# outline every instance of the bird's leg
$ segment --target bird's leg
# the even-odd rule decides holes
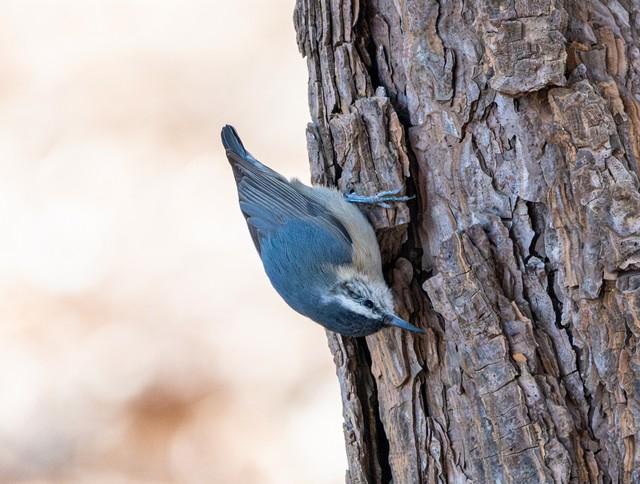
[[[346,194],[345,197],[347,201],[353,203],[378,205],[384,208],[390,208],[391,206],[388,202],[405,202],[415,198],[415,196],[398,196],[402,188],[384,191],[371,196],[359,195],[354,193]]]

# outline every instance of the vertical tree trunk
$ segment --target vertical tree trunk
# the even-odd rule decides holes
[[[640,482],[640,197],[638,186],[640,111],[640,2],[630,0],[297,0],[295,16],[299,47],[308,60],[311,118],[307,133],[314,180],[367,194],[404,185],[417,199],[408,206],[370,209],[401,315],[428,330],[424,337],[390,329],[361,341],[328,334],[342,390],[350,483],[492,482]]]

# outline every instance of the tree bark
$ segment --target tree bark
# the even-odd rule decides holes
[[[407,205],[366,210],[380,238],[388,278],[396,296],[400,315],[428,331],[423,337],[390,328],[360,341],[328,333],[342,392],[349,483],[496,482],[640,482],[640,198],[637,172],[640,149],[640,1],[624,0],[297,0],[294,17],[300,50],[308,61],[311,122],[306,129],[313,181],[365,194],[401,187],[418,198]]]

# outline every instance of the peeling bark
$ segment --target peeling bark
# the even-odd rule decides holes
[[[366,211],[380,238],[387,274],[402,316],[428,331],[423,338],[393,328],[363,339],[350,339],[327,333],[342,389],[349,468],[347,483],[488,482],[640,482],[640,199],[638,176],[640,148],[640,3],[621,0],[368,0],[297,0],[294,17],[300,50],[308,62],[311,117],[307,137],[314,181],[365,194],[401,187],[418,198],[408,206]]]

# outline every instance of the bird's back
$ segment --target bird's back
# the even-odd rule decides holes
[[[354,205],[348,202],[340,192],[332,188],[319,186],[309,187],[296,180],[291,183],[300,191],[315,200],[321,200],[326,209],[345,227],[353,244],[353,265],[360,272],[372,278],[382,278],[382,269],[379,246],[372,226],[359,209]]]

